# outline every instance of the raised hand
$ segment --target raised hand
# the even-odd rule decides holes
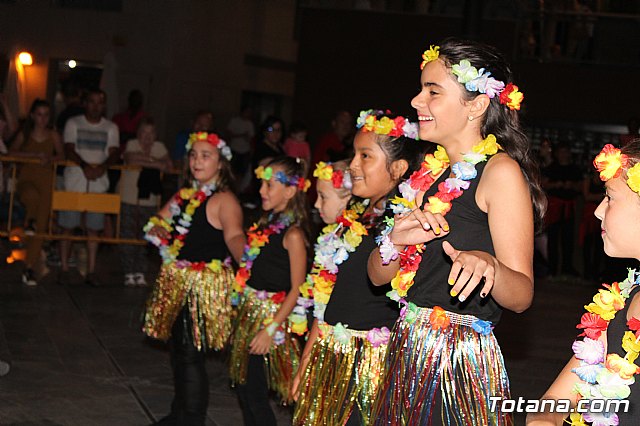
[[[433,214],[427,211],[423,211],[418,208],[408,213],[401,215],[396,215],[394,222],[394,227],[390,235],[391,241],[396,245],[414,245],[424,243],[445,236],[449,233],[449,226],[447,222],[441,214]]]
[[[460,301],[464,302],[475,288],[484,280],[484,284],[479,295],[484,298],[490,293],[494,284],[496,268],[498,263],[497,259],[488,253],[481,251],[462,251],[455,249],[449,242],[444,241],[442,245],[445,252],[451,259],[453,263],[448,279],[448,283],[453,286],[450,293],[453,297],[457,296]]]

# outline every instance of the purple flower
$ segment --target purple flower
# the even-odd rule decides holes
[[[485,92],[488,97],[492,98],[502,92],[505,86],[504,82],[497,80],[492,77],[489,77],[486,82],[485,88]]]
[[[381,328],[374,328],[370,330],[367,334],[367,340],[371,343],[373,347],[378,347],[383,344],[387,344],[389,340],[390,335],[390,331],[386,326]]]
[[[256,292],[256,297],[260,300],[265,300],[268,298],[268,294],[267,291],[263,290],[259,290],[257,291]]]
[[[576,358],[585,362],[591,365],[603,362],[604,360],[604,346],[602,342],[585,337],[583,341],[575,341],[572,346],[572,350],[574,351]]]
[[[447,178],[444,183],[446,188],[448,192],[451,192],[455,190],[465,190],[469,188],[471,182],[456,178]]]
[[[594,426],[614,426],[619,424],[619,419],[616,413],[605,413],[607,412],[599,413],[594,413],[589,412],[585,413],[581,413],[585,421],[590,422]]]

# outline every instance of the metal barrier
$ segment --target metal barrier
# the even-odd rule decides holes
[[[45,239],[56,240],[91,241],[114,244],[131,244],[142,245],[146,244],[146,240],[120,238],[120,193],[85,193],[56,190],[56,167],[61,166],[75,166],[76,163],[69,161],[56,161],[49,164],[52,175],[52,193],[49,218],[49,225],[46,233],[39,232],[33,235]],[[54,233],[53,215],[57,211],[73,211],[112,214],[116,216],[116,222],[115,237],[90,237],[86,235],[67,235]],[[12,182],[9,194],[9,207],[7,224],[5,229],[0,229],[0,237],[9,237],[14,224],[12,222],[15,205],[17,174],[19,164],[41,164],[40,160],[32,158],[18,157],[6,155],[0,155],[0,162],[10,165],[10,178]],[[141,166],[129,165],[113,165],[108,169],[123,170],[141,170]],[[177,173],[173,171],[169,173]]]

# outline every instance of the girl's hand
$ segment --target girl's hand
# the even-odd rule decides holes
[[[298,369],[298,372],[294,375],[291,386],[289,392],[288,399],[296,402],[298,401],[300,390],[299,392],[299,387],[301,379],[301,369]]]
[[[433,214],[427,211],[423,211],[419,209],[416,209],[404,215],[396,215],[394,221],[394,227],[390,235],[391,241],[396,245],[404,246],[420,244],[445,236],[449,233],[449,227],[447,222],[441,214]]]
[[[162,239],[167,239],[167,240],[171,238],[171,236],[169,232],[161,226],[156,225],[148,231],[148,235],[155,236]]]
[[[266,354],[269,350],[271,346],[273,341],[273,337],[268,335],[266,329],[262,329],[264,330],[259,331],[253,339],[250,344],[249,349],[250,354],[257,355],[262,355]]]
[[[455,249],[449,242],[444,241],[442,245],[445,252],[451,259],[453,263],[448,279],[449,284],[453,286],[451,290],[451,295],[458,298],[462,303],[466,300],[474,289],[479,285],[482,279],[486,280],[479,296],[484,298],[489,294],[494,284],[496,270],[498,263],[497,259],[488,253],[481,251],[462,251]]]

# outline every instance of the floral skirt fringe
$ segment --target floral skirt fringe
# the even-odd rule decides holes
[[[445,328],[431,327],[429,317],[432,309],[420,308],[417,318],[411,324],[400,318],[395,326],[390,339],[383,380],[376,398],[372,416],[376,425],[496,425],[513,425],[513,420],[509,414],[490,411],[490,397],[510,398],[509,383],[500,348],[492,332],[485,334],[477,333],[470,325],[475,317],[447,312],[452,322]]]
[[[257,292],[249,287],[245,287],[245,292],[239,304],[236,318],[233,327],[230,361],[230,376],[233,384],[245,384],[249,359],[249,347],[252,340],[261,329],[265,328],[265,322],[270,322],[281,307],[281,303],[276,303],[269,298],[262,299],[257,296]],[[301,353],[300,342],[294,337],[286,321],[284,327],[280,327],[274,336],[274,341],[268,353],[264,355],[266,377],[269,388],[277,393],[283,402],[289,402],[288,397],[293,377],[297,370]],[[266,293],[270,296],[274,293]]]
[[[223,349],[230,337],[232,312],[231,299],[231,290],[234,279],[234,271],[229,267],[223,266],[220,271],[214,272],[207,268],[200,270],[196,270],[189,268],[177,268],[173,262],[162,266],[153,290],[147,302],[144,318],[143,332],[153,338],[166,341],[170,338],[173,324],[182,308],[186,305],[190,313],[193,326],[189,331],[198,350],[208,349],[219,350]]]
[[[351,415],[356,403],[364,425],[372,424],[371,410],[381,378],[387,346],[384,342],[376,347],[366,338],[367,331],[350,331],[351,336],[348,342],[338,341],[333,331],[333,327],[324,323],[320,327],[320,335],[312,347],[309,360],[300,382],[300,395],[295,409],[293,425],[344,425]]]

